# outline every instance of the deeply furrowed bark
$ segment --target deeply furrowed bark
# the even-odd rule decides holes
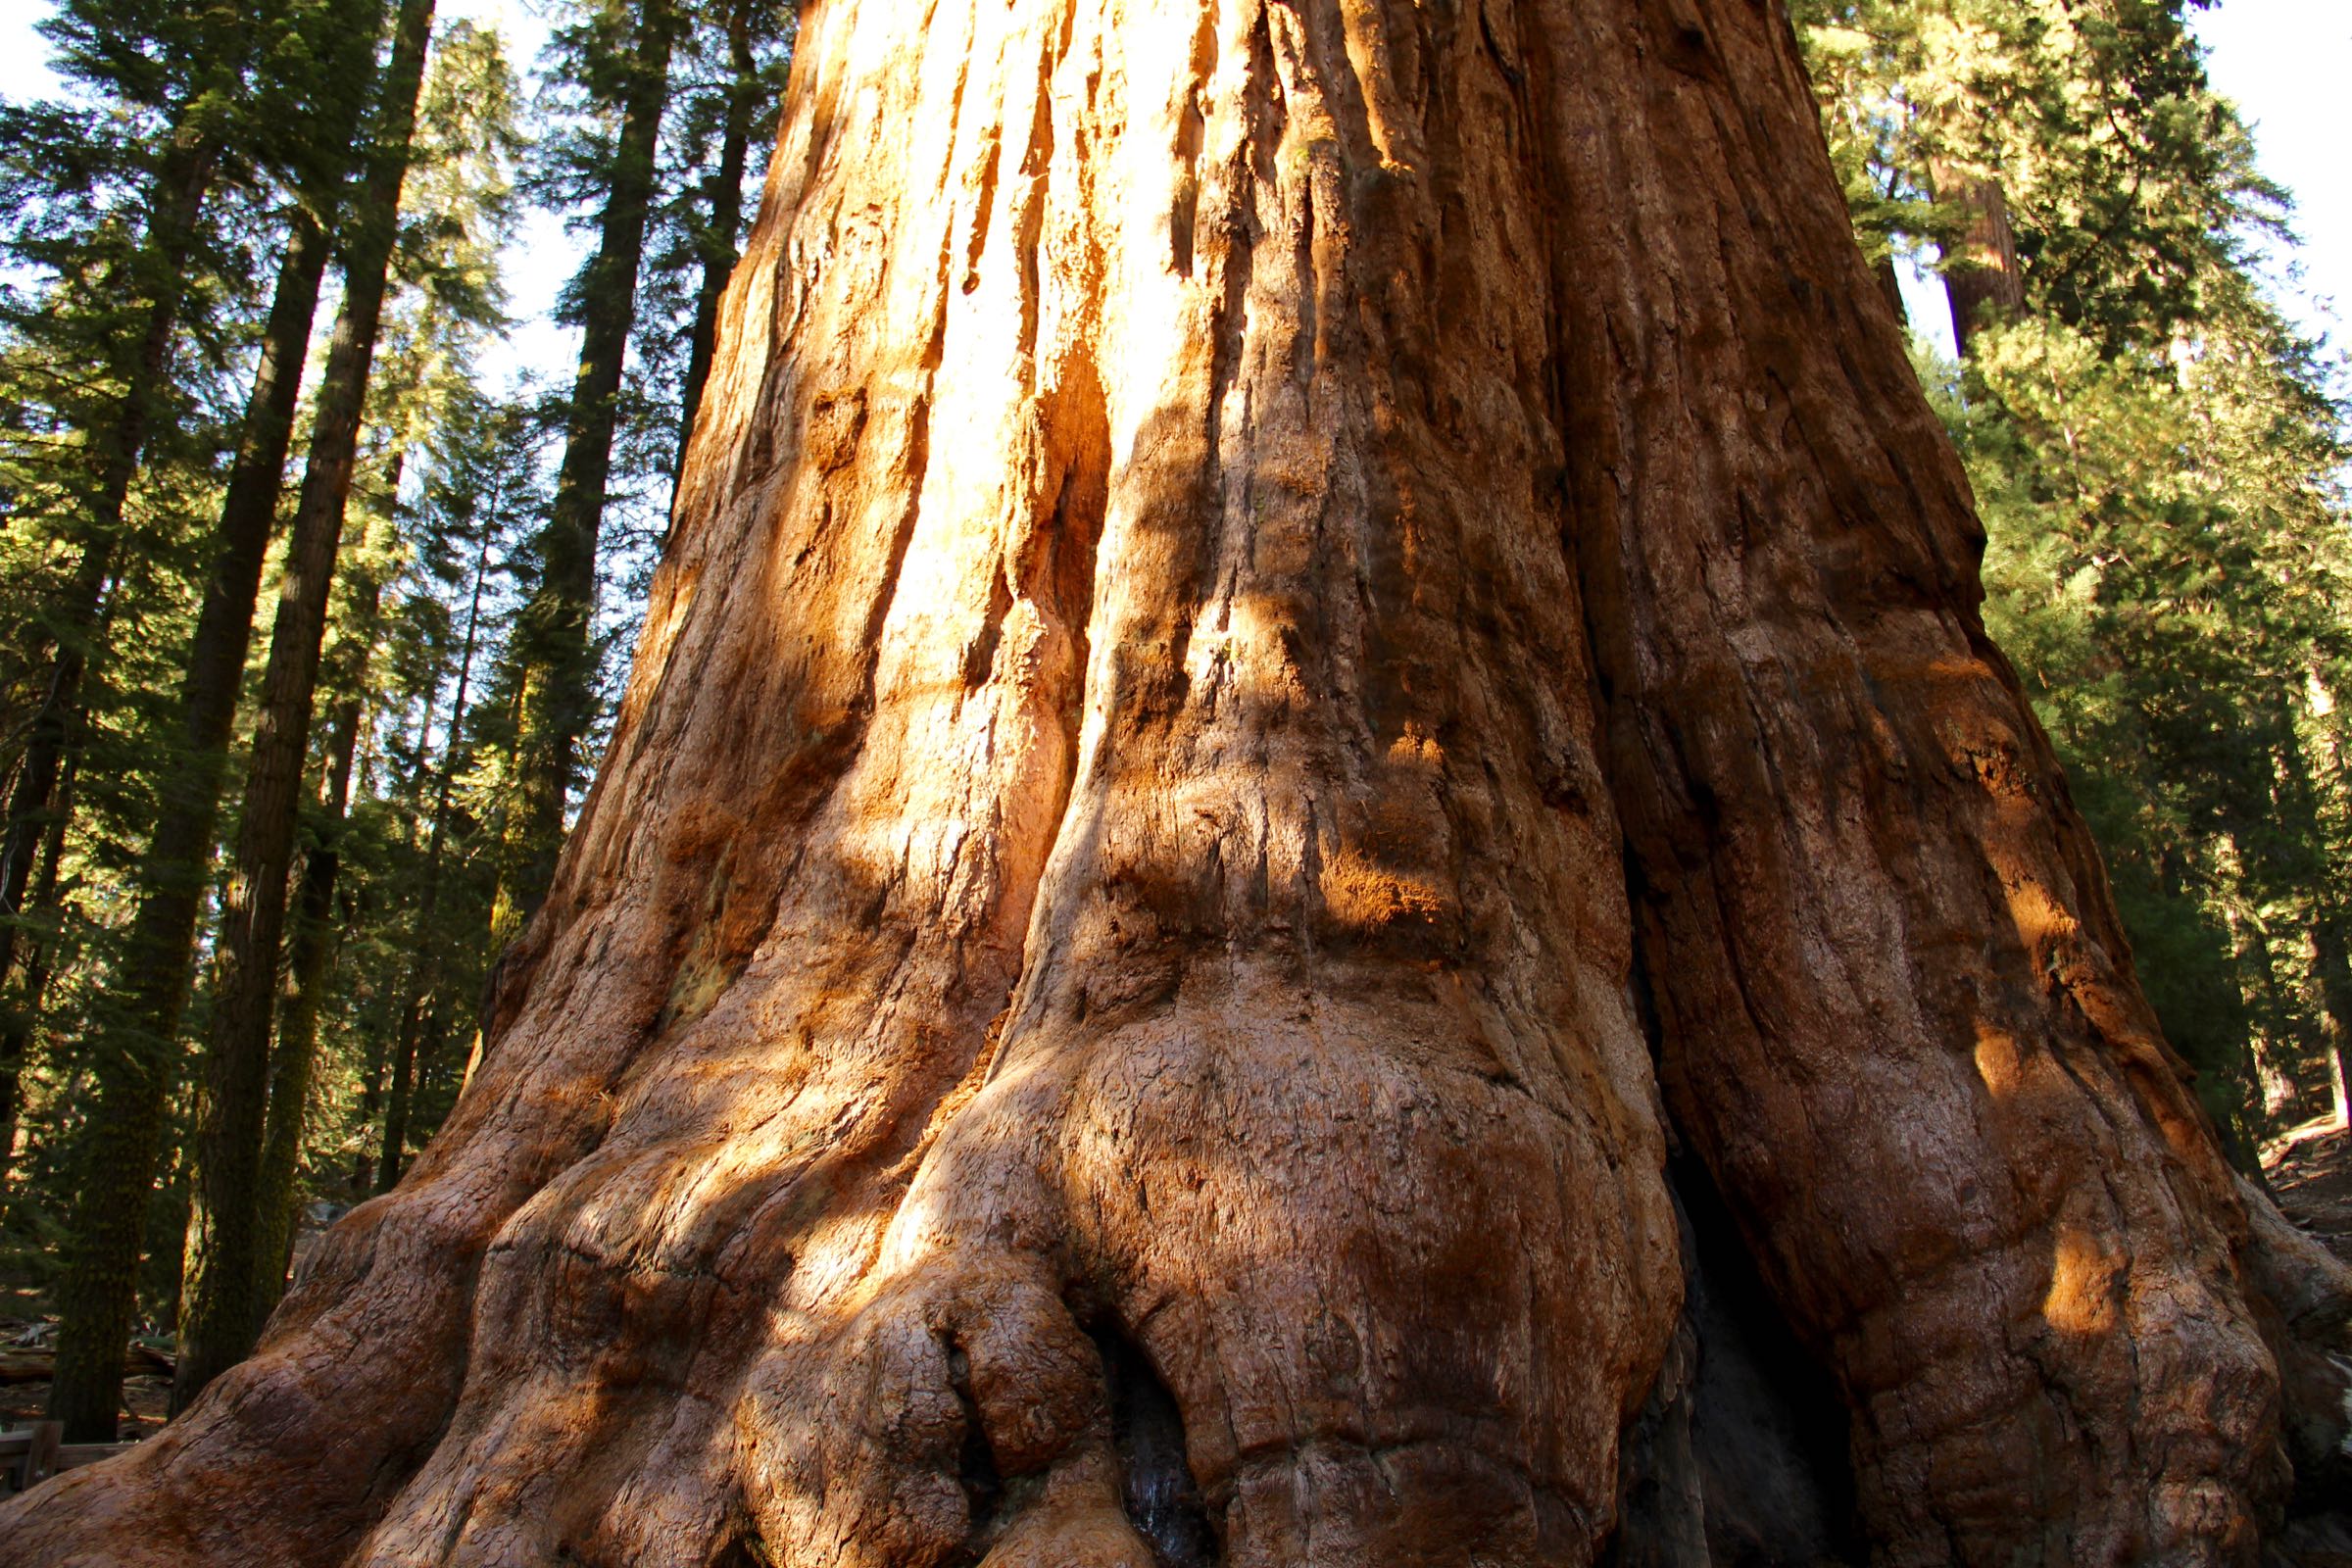
[[[2096,857],[2043,738],[1975,612],[1980,534],[1961,479],[1855,267],[1831,261],[1833,196],[1826,181],[1802,181],[1779,204],[1721,202],[1772,181],[1758,143],[1805,135],[1793,93],[1755,90],[1796,71],[1774,38],[1712,8],[1705,35],[1678,35],[1701,80],[1718,60],[1749,87],[1740,122],[1689,87],[1661,114],[1618,113],[1646,131],[1577,142],[1586,175],[1673,193],[1626,226],[1575,223],[1563,264],[1588,282],[1569,324],[1569,403],[1602,415],[1571,451],[1578,540],[1609,708],[1612,770],[1638,875],[1636,915],[1663,1027],[1661,1077],[1677,1120],[1724,1187],[1791,1325],[1836,1373],[1851,1409],[1861,1501],[1888,1561],[2241,1559],[2276,1487],[2276,1371],[2245,1307],[2231,1250],[2244,1226],[2215,1141],[2137,991]]]
[[[1669,1108],[1745,1240],[1769,1305],[1847,1403],[1864,1526],[1886,1561],[2245,1562],[2281,1486],[2277,1377],[2236,1260],[2245,1212],[2132,983],[2096,862],[2014,681],[1979,627],[1970,504],[1850,235],[1783,19],[1744,0],[1537,0],[1515,6],[824,3],[805,17],[781,149],[742,270],[615,742],[547,905],[505,972],[479,1075],[402,1186],[332,1232],[255,1356],[131,1456],[58,1480],[0,1517],[0,1562],[779,1563],[808,1567],[1590,1563],[1616,1528],[1623,1434],[1690,1390],[1682,1230],[1664,1174]]]

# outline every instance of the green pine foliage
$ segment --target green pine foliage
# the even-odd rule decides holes
[[[354,186],[351,129],[384,67],[389,0],[268,0],[260,6],[61,0],[48,30],[63,87],[56,103],[0,106],[0,788],[15,789],[58,657],[71,639],[92,654],[66,730],[62,783],[16,834],[28,846],[17,959],[0,967],[0,1067],[14,1046],[22,1069],[0,1183],[0,1316],[39,1314],[70,1244],[85,1116],[141,894],[139,877],[179,729],[177,695],[270,305],[269,284],[296,224],[312,220],[335,239]],[[534,86],[494,32],[459,20],[439,26],[419,113],[308,751],[313,787],[295,868],[272,1068],[271,1137],[289,1124],[297,1144],[291,1199],[317,1220],[389,1182],[449,1114],[474,1058],[482,988],[545,858],[524,800],[534,747],[527,696],[544,674],[520,626],[542,588],[559,456],[578,418],[561,394],[491,386],[481,367],[510,321],[500,265],[521,216],[533,204],[597,232],[619,163],[624,105],[646,100],[638,6],[618,0],[565,0]],[[698,354],[707,365],[713,303],[755,211],[793,32],[791,9],[742,0],[667,0],[668,62],[615,435],[598,530],[593,688],[609,708],[662,540]],[[199,956],[177,1039],[157,1043],[177,1089],[146,1223],[138,1320],[160,1343],[173,1324],[188,1205],[196,1043],[207,1037],[209,965]],[[119,521],[108,525],[94,590],[88,562],[112,434],[134,386],[151,398]],[[249,729],[295,479],[290,467],[236,733]],[[136,374],[162,300],[170,304],[163,377]],[[242,757],[231,757],[217,843],[236,840]],[[567,310],[579,324],[596,278],[582,277]],[[175,192],[179,226],[158,223],[159,193]],[[220,906],[222,855],[217,850],[206,921]],[[331,297],[310,351],[318,376]]]
[[[172,728],[166,709],[192,602],[201,521],[217,507],[257,310],[255,254],[269,245],[269,205],[284,145],[258,130],[267,116],[282,128],[308,120],[332,82],[322,5],[234,6],[68,0],[45,24],[65,91],[53,102],[0,106],[0,603],[11,616],[0,650],[0,768],[7,769],[6,857],[23,844],[34,852],[23,897],[0,901],[10,961],[0,968],[0,1126],[16,1168],[4,1201],[28,1273],[41,1279],[56,1253],[58,1196],[73,1177],[74,1119],[91,1065],[73,1051],[110,996],[104,969],[127,912],[125,873],[143,840]]]
[[[2352,608],[2343,404],[2321,346],[2296,334],[2259,281],[2254,243],[2288,236],[2286,196],[2259,175],[2245,122],[2206,82],[2184,0],[1807,0],[1801,16],[1835,159],[1867,253],[1930,267],[1966,231],[1975,190],[1998,188],[2013,236],[2025,308],[1971,338],[1958,366],[1919,339],[1921,368],[1965,459],[1987,528],[1985,619],[2025,680],[2104,853],[2145,989],[2240,1160],[2285,1127],[2332,1110],[2351,1009],[2342,984],[2344,912],[2334,888],[2349,848],[2338,710]]]

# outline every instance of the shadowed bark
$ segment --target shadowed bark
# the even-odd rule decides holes
[[[159,1438],[0,1514],[0,1562],[774,1563],[815,1567],[1690,1563],[1737,1535],[1842,1550],[1848,1497],[1877,1561],[2250,1562],[2287,1495],[2274,1339],[2329,1313],[2268,1310],[2244,1260],[2269,1257],[2135,986],[2095,857],[2013,677],[1981,629],[1971,503],[1849,230],[1784,19],[1745,0],[1541,0],[1457,7],[826,2],[807,14],[763,210],[737,278],[616,738],[546,905],[502,973],[475,1080],[401,1186],[332,1231],[256,1354]],[[1845,1424],[1842,1490],[1740,1446],[1818,1444],[1823,1410]]]

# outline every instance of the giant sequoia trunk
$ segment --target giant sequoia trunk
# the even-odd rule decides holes
[[[0,1519],[0,1563],[1079,1565],[1704,1562],[1709,1535],[1791,1559],[1800,1546],[1736,1510],[1816,1466],[1815,1524],[1850,1505],[1885,1562],[2249,1562],[2288,1488],[2272,1325],[2331,1321],[2325,1290],[2273,1304],[2254,1281],[2280,1278],[2134,985],[2096,859],[2016,684],[1979,625],[1971,506],[1847,226],[1783,17],[1753,0],[822,2],[808,14],[765,208],[733,289],[666,562],[612,751],[548,903],[504,972],[480,1074],[402,1186],[333,1231],[254,1356],[134,1454],[46,1485]],[[1806,1377],[1851,1456],[1804,1452]]]

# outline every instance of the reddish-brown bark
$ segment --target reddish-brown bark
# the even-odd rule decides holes
[[[1944,269],[1944,282],[1956,349],[1962,358],[1971,358],[1982,332],[2024,309],[2025,281],[2004,191],[1998,179],[1966,174],[1945,164],[1934,170],[1939,199],[1957,209],[1961,229],[1948,248]]]
[[[796,1566],[1706,1562],[1713,1542],[1822,1551],[1851,1537],[1819,1410],[1847,1410],[1859,1531],[1885,1562],[2249,1562],[2286,1494],[2274,1340],[2329,1315],[2265,1307],[2264,1249],[2133,984],[2094,856],[2014,681],[1979,625],[1971,504],[1849,233],[1783,17],[1749,0],[1171,6],[825,3],[808,13],[764,211],[734,285],[665,563],[612,748],[549,902],[498,988],[481,1071],[406,1182],[332,1232],[256,1355],[135,1455],[51,1485],[0,1520],[0,1563],[788,1563]]]

